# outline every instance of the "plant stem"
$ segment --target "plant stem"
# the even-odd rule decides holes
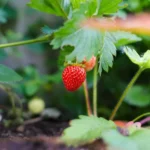
[[[3,48],[17,46],[24,45],[36,43],[45,42],[50,40],[51,35],[48,35],[38,38],[30,40],[28,40],[17,42],[10,43],[4,44],[0,44],[0,48]]]
[[[43,118],[41,117],[36,117],[38,118],[34,118],[24,121],[23,125],[19,125],[21,126],[17,127],[17,130],[23,132],[24,131],[24,127],[27,125],[36,123],[43,120]]]
[[[93,77],[94,77],[93,82],[93,111],[95,116],[97,116],[97,70],[98,64],[96,61],[96,65],[95,65]]]
[[[92,115],[92,112],[89,98],[88,89],[87,85],[87,81],[86,78],[83,84],[84,91],[86,104],[88,116]]]
[[[113,111],[110,117],[110,120],[113,120],[116,114],[124,99],[128,92],[134,84],[135,82],[138,78],[141,73],[142,73],[143,69],[144,68],[139,68],[139,69],[134,76],[130,82],[127,86],[120,98]]]
[[[145,113],[137,117],[132,121],[135,122],[141,118],[145,116],[146,116],[150,115],[150,112],[146,113]]]
[[[143,124],[150,122],[150,117],[148,117],[140,121],[141,125],[145,125]]]
[[[16,109],[15,102],[14,98],[10,97],[10,99],[12,106],[13,113],[15,113]]]
[[[15,113],[16,108],[15,103],[14,97],[12,92],[11,89],[6,87],[1,84],[0,83],[0,88],[6,92],[7,92],[8,95],[12,106],[13,113]]]

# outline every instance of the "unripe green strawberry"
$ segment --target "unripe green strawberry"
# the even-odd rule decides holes
[[[87,62],[85,58],[84,61],[81,63],[84,64],[86,71],[89,71],[93,69],[96,63],[96,57],[95,56],[91,56],[93,57],[88,61]]]
[[[80,66],[73,66],[69,65],[71,66],[67,66],[64,70],[62,74],[62,77],[64,85],[68,91],[74,91],[78,89],[82,84],[85,80],[86,78],[86,73],[85,69]]]
[[[40,98],[33,98],[28,104],[28,108],[31,113],[34,114],[39,114],[44,110],[45,106],[44,100],[43,100]]]

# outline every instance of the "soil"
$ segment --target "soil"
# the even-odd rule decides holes
[[[10,128],[8,129],[6,128],[2,125],[0,125],[0,150],[105,150],[105,146],[102,141],[99,140],[94,142],[94,143],[89,144],[82,147],[75,148],[71,147],[67,147],[62,143],[60,142],[59,138],[64,128],[68,127],[68,122],[62,122],[51,120],[47,120],[49,121],[41,121],[36,123],[25,125],[27,126],[22,126],[14,128]]]

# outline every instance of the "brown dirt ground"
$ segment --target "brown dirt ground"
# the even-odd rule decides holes
[[[51,120],[47,121],[42,121],[24,126],[24,128],[14,128],[8,129],[1,125],[0,126],[0,150],[104,150],[106,149],[105,146],[102,141],[99,140],[94,142],[94,143],[89,144],[82,147],[75,148],[71,147],[67,147],[62,143],[60,143],[59,138],[62,133],[63,129],[67,127],[68,125],[68,123],[66,122],[62,122]]]

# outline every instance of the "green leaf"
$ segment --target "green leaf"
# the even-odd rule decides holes
[[[148,88],[142,86],[136,85],[137,86],[133,86],[132,88],[128,93],[125,99],[125,103],[126,102],[132,105],[142,107],[146,106],[150,104],[150,92]]]
[[[74,11],[75,9],[74,13],[76,10],[80,11],[80,14],[83,14],[89,17],[97,15],[97,12],[99,7],[97,6],[99,6],[99,2],[101,1],[98,0],[71,0],[71,4],[72,4]]]
[[[114,1],[106,0],[71,0],[71,4],[72,3],[74,9],[81,9],[82,5],[83,4],[88,3],[90,4],[86,6],[89,6],[85,9],[86,13],[88,10],[88,14],[90,11],[91,13],[90,12],[91,16],[93,15],[100,16],[104,14],[110,14],[115,13],[121,8],[123,7],[121,6],[120,5],[122,1],[123,0],[112,0]]]
[[[62,76],[61,78],[62,72],[62,70],[61,70],[56,73],[55,74],[46,76],[47,80],[50,82],[56,83],[55,84],[63,82],[62,81]]]
[[[150,50],[147,50],[141,58],[138,53],[133,49],[131,49],[128,47],[127,47],[125,48],[124,49],[125,54],[126,54],[129,58],[132,62],[136,64],[144,70],[145,69],[149,69],[150,67]]]
[[[54,38],[51,43],[52,44],[54,49],[57,49],[61,47],[65,51],[64,47],[66,46],[70,46],[74,47],[74,50],[68,55],[66,55],[66,57],[64,61],[77,61],[78,63],[82,62],[85,57],[88,61],[93,55],[95,56],[99,55],[100,56],[100,60],[99,73],[101,74],[103,69],[104,70],[108,72],[109,67],[112,67],[114,58],[112,57],[116,55],[116,48],[115,44],[120,46],[124,44],[127,44],[133,42],[138,41],[141,39],[136,36],[127,32],[106,32],[105,33],[97,30],[96,29],[92,29],[86,26],[81,26],[82,21],[88,18],[86,16],[84,13],[80,14],[82,10],[74,12],[73,14],[73,18],[66,22],[64,26],[54,33]]]
[[[123,135],[119,133],[120,132],[114,129],[112,129],[107,131],[106,131],[102,133],[102,138],[107,145],[107,150],[118,150],[116,149],[121,150],[140,150],[136,147],[138,146],[127,136],[123,136]]]
[[[61,139],[68,145],[71,146],[75,146],[82,145],[84,144],[92,141],[99,137],[101,137],[101,133],[106,130],[114,128],[116,128],[116,126],[112,121],[108,121],[103,118],[99,118],[94,116],[79,116],[79,119],[76,119],[71,122],[71,127],[70,127],[65,130],[63,135]]]
[[[23,78],[21,76],[16,73],[16,72],[9,68],[1,64],[0,65],[0,82],[3,82],[1,83],[5,82],[9,83],[10,82],[14,82],[19,81]]]
[[[68,0],[54,0],[56,1],[52,0],[32,0],[28,3],[28,7],[29,6],[40,11],[47,13],[53,14],[57,16],[61,16],[67,18],[68,14],[70,10],[70,1]]]
[[[6,12],[2,9],[0,9],[0,23],[6,23],[7,21],[7,16]]]
[[[59,16],[61,16],[65,18],[70,18],[72,15],[72,11],[76,10],[83,10],[83,5],[85,6],[84,9],[84,14],[88,14],[89,16],[93,16],[93,15],[97,16],[105,14],[111,14],[117,12],[123,6],[120,6],[122,0],[116,0],[112,1],[106,0],[71,0],[36,0],[32,0],[28,3],[28,7],[29,6],[40,11],[52,14]],[[73,10],[72,9],[73,6]]]
[[[104,36],[102,45],[103,45],[101,49],[100,50],[100,56],[99,65],[100,63],[99,67],[99,71],[100,75],[101,75],[103,68],[107,73],[110,66],[111,68],[113,64],[113,54],[115,57],[116,53],[116,48],[113,42],[113,40],[111,36],[107,31]]]
[[[63,66],[65,62],[65,59],[66,55],[70,55],[68,54],[72,52],[74,48],[70,46],[65,46],[67,47],[64,47],[62,51],[61,50],[59,56],[58,60],[58,64],[59,66]]]
[[[81,3],[88,1],[86,0],[71,0],[71,1],[73,8],[80,8]]]
[[[86,27],[81,28],[77,29],[76,29],[77,27],[69,21],[67,24],[55,33],[55,38],[51,43],[53,46],[53,48],[57,48],[67,46],[67,45],[75,47],[72,53],[66,56],[66,61],[72,61],[76,59],[77,62],[82,62],[85,57],[88,59],[90,59],[92,55],[97,55],[99,50],[102,46],[102,41],[103,35],[99,32],[93,29],[90,29]],[[70,28],[70,32],[69,30]]]
[[[32,95],[36,94],[36,91],[37,93],[40,87],[39,83],[36,81],[32,80],[27,82],[26,82],[24,86],[25,94],[29,96],[34,96]]]
[[[45,25],[46,26],[42,27],[41,31],[45,34],[52,34],[55,30],[52,29]]]
[[[106,131],[102,133],[102,138],[107,145],[107,149],[110,150],[117,150],[115,149],[122,150],[150,150],[149,138],[150,136],[150,130],[145,128],[146,129],[142,128],[136,131],[132,134],[129,136],[124,136],[118,132],[118,131],[114,129]]]
[[[149,69],[150,67],[150,50],[147,50],[144,54],[142,58],[143,63],[143,67],[146,69]]]
[[[85,57],[86,57],[88,61],[91,57],[91,56],[99,54],[98,53],[99,49],[101,49],[102,45],[102,40],[101,40],[103,36],[101,33],[96,31],[97,30],[90,29],[85,27],[80,29],[76,32],[72,34],[65,38],[65,39],[62,43],[62,47],[66,45],[70,45],[75,47],[73,52],[71,54],[67,55],[66,59],[69,61],[70,60],[72,60],[76,58],[77,61],[79,62],[83,61]]]
[[[115,37],[114,38],[114,42],[117,47],[128,44],[139,41],[141,41],[141,38],[137,36],[136,35],[129,32],[119,31],[115,31],[117,32],[110,32],[111,36]]]
[[[99,0],[100,2],[100,6],[98,11],[98,15],[106,14],[110,14],[115,13],[121,8],[123,7],[121,6],[120,5],[122,1],[123,0],[112,0],[114,1],[106,0]]]
[[[55,38],[51,43],[53,46],[53,48],[57,48],[62,47],[69,45],[74,47],[74,49],[72,53],[66,56],[66,61],[71,61],[76,60],[77,62],[81,62],[85,59],[84,58],[90,59],[93,55],[97,56],[99,52],[101,56],[100,57],[100,68],[99,70],[101,74],[102,70],[102,67],[105,71],[109,71],[108,70],[109,65],[110,67],[112,66],[113,56],[114,55],[116,54],[116,49],[114,44],[113,43],[114,39],[112,39],[111,35],[108,33],[105,34],[99,31],[85,27],[79,28],[78,26],[80,22],[78,23],[75,17],[75,19],[70,20],[66,23],[64,27],[60,28],[55,34]]]
[[[142,60],[138,53],[133,49],[128,48],[130,47],[125,47],[124,50],[125,53],[129,58],[132,62],[140,66],[143,64]]]
[[[102,45],[103,45],[101,50],[100,48],[100,56],[99,65],[100,63],[99,68],[99,72],[101,75],[103,68],[107,73],[108,71],[110,66],[111,68],[113,64],[113,56],[116,56],[116,46],[120,46],[131,43],[141,40],[140,38],[135,35],[128,32],[118,31],[116,32],[107,32],[105,33]]]
[[[5,59],[6,59],[7,55],[6,51],[4,49],[0,49],[0,59],[1,61]]]
[[[150,139],[150,129],[148,129],[144,128],[146,129],[142,128],[136,132],[132,135],[131,134],[131,139],[137,144],[138,148],[138,150],[150,150],[149,137]]]

